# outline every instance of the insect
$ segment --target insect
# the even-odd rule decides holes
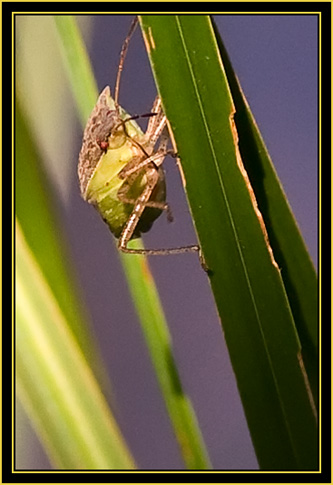
[[[121,75],[130,39],[137,24],[136,16],[122,47],[115,87],[114,100],[111,96],[110,88],[106,87],[101,93],[85,127],[79,159],[78,172],[81,193],[84,199],[96,207],[118,241],[118,248],[127,253],[157,255],[199,251],[199,246],[195,245],[166,249],[133,249],[128,247],[129,241],[148,231],[157,217],[163,212],[167,213],[168,220],[173,220],[166,198],[165,174],[162,167],[165,157],[169,154],[175,156],[171,149],[167,148],[169,137],[166,117],[163,112],[160,96],[156,97],[151,112],[140,116],[129,116],[121,107],[118,102]],[[149,117],[148,126],[144,134],[135,120],[141,117]]]

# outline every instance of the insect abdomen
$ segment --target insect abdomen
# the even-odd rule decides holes
[[[94,204],[116,238],[119,238],[123,229],[127,222],[134,208],[134,204],[124,202],[119,200],[117,193],[119,189],[114,187],[106,193],[104,197]],[[141,233],[149,231],[153,223],[160,215],[162,211],[156,208],[146,207],[138,223],[134,233],[132,239],[140,237]],[[154,189],[150,198],[150,201],[165,203],[166,198],[166,190],[164,172],[160,170],[161,174],[159,180]],[[128,195],[129,197],[138,198],[144,185],[144,174],[143,177],[139,177]]]

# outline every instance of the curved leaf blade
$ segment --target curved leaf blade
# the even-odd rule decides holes
[[[177,152],[180,156],[185,176],[187,193],[199,239],[210,273],[210,278],[253,441],[261,467],[265,469],[316,469],[318,464],[316,411],[303,364],[300,345],[278,266],[274,260],[263,223],[239,155],[237,133],[233,120],[234,110],[233,102],[209,18],[205,16],[150,16],[141,16],[141,23],[154,74],[172,130]]]
[[[106,402],[93,375],[39,266],[25,241],[21,228],[17,224],[16,231],[16,334],[16,380],[19,394],[30,417],[33,421],[55,467],[62,469],[131,469],[135,466]]]

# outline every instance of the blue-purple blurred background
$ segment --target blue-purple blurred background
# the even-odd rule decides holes
[[[313,15],[215,15],[215,21],[272,158],[314,262],[317,262],[317,226],[318,102],[317,86],[318,68],[317,17]],[[180,469],[184,467],[172,431],[120,266],[118,255],[111,234],[94,209],[81,199],[76,176],[77,155],[80,149],[82,130],[77,121],[70,164],[70,196],[64,199],[58,189],[63,218],[83,295],[91,318],[92,326],[113,385],[116,417],[140,469]],[[201,269],[196,254],[150,258],[151,267],[157,283],[173,339],[174,352],[183,384],[192,401],[213,465],[215,469],[256,469],[258,465],[251,442],[225,344],[206,275]],[[113,92],[121,46],[133,17],[124,15],[102,15],[92,17],[90,54],[99,89],[109,84]],[[130,114],[148,113],[156,92],[141,33],[138,28],[131,42],[124,69],[119,101]],[[194,243],[195,237],[180,178],[174,163],[170,160],[166,162],[168,197],[176,221],[170,225],[162,215],[145,239],[146,247],[168,247]],[[19,468],[50,468],[35,439],[31,437],[29,453],[21,456]]]

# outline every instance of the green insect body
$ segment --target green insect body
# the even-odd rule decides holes
[[[116,111],[115,106],[108,86],[101,94],[87,123],[84,133],[78,169],[82,197],[96,207],[114,235],[119,238],[133,211],[136,201],[140,196],[147,185],[147,167],[136,170],[135,167],[153,153],[153,147],[150,140],[141,130],[137,123],[133,120],[122,123],[129,116],[122,110]],[[139,237],[141,233],[149,230],[155,220],[163,211],[159,208],[147,206],[143,210],[131,238]],[[165,179],[162,167],[157,169],[158,177],[149,199],[149,202],[165,203],[166,197]],[[128,176],[122,176],[121,172],[133,166],[132,174]]]

